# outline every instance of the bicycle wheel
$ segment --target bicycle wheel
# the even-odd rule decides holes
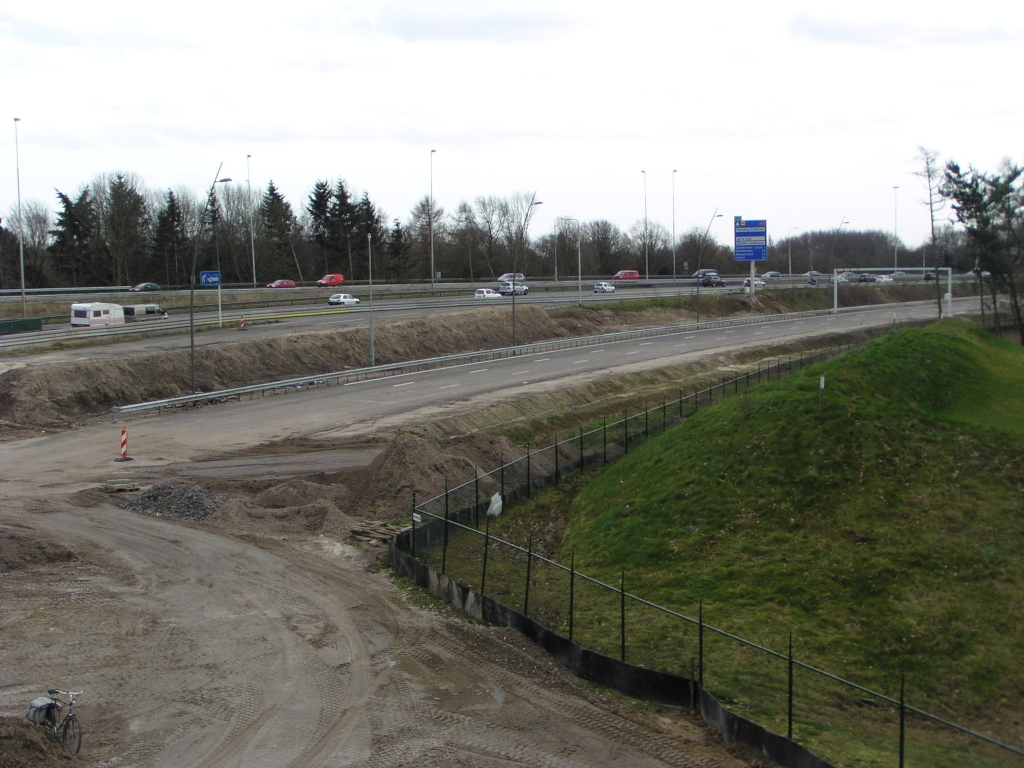
[[[80,724],[76,715],[70,715],[61,727],[60,736],[60,740],[65,753],[70,754],[77,754],[81,746],[82,733]]]

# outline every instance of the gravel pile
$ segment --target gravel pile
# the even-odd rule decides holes
[[[200,520],[215,512],[220,505],[216,496],[208,490],[199,486],[175,486],[159,482],[137,496],[121,503],[121,508],[159,516],[167,516],[185,520]]]

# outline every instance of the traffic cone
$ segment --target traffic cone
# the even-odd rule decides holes
[[[128,455],[128,432],[127,427],[122,427],[120,443],[120,457],[114,460],[117,462],[125,462],[133,460]]]
[[[245,319],[244,314],[240,316],[240,322],[239,329],[244,331],[246,328]]]

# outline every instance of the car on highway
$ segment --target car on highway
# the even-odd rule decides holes
[[[700,280],[700,285],[703,287],[726,287],[726,281],[717,274],[708,274]]]
[[[913,277],[904,271],[897,270],[892,273],[891,277],[895,280],[911,279],[909,278]]]
[[[338,293],[328,297],[328,305],[352,306],[357,305],[360,303],[359,299],[350,294],[342,293]]]
[[[499,286],[499,293],[504,296],[519,295],[529,295],[529,288],[524,283],[507,281],[508,282],[502,282]]]
[[[161,288],[158,284],[151,282],[144,282],[130,288],[130,292],[157,292],[161,290]]]
[[[718,275],[717,270],[713,269],[699,269],[694,273],[692,277],[697,280],[702,280],[704,277],[712,275],[716,276]]]
[[[754,288],[758,289],[766,287],[766,283],[762,280],[758,278],[754,278]],[[750,277],[744,279],[743,284],[744,287],[750,287]]]
[[[593,289],[594,293],[614,293],[616,289],[612,283],[603,281],[595,283]]]
[[[769,271],[764,273],[763,277],[766,281],[769,280],[776,280],[781,278],[782,274],[777,271]]]
[[[315,282],[318,287],[336,287],[344,284],[344,275],[339,273],[331,273],[326,275]]]
[[[475,291],[474,298],[479,299],[497,299],[501,298],[501,294],[494,290],[489,288],[480,288]]]
[[[267,288],[295,288],[296,286],[295,281],[288,279],[278,279],[272,283],[267,285]]]
[[[612,280],[638,280],[640,277],[638,270],[621,270],[613,276]]]
[[[871,283],[876,282],[876,278],[874,275],[863,273],[858,276],[857,283]]]
[[[894,282],[893,276],[882,274],[875,277],[875,282],[885,284],[890,284]]]
[[[816,278],[822,275],[819,271],[811,270],[804,273],[802,277],[809,278]]]
[[[525,280],[525,277],[523,273],[506,273],[498,277],[496,282],[501,283],[506,282],[519,281],[521,282]]]

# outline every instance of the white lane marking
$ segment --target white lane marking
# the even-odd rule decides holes
[[[734,333],[734,331],[732,330],[727,330],[729,331],[724,331],[725,334]]]
[[[394,388],[407,386],[415,383],[417,382],[411,381],[407,382],[393,385]]]
[[[762,335],[766,332],[764,331],[758,331],[760,332],[755,332],[754,335]]]
[[[653,342],[644,342],[640,343],[640,346],[643,346],[653,344]]]
[[[596,350],[592,350],[592,354],[595,353],[601,353],[605,351],[604,349],[598,349]]]
[[[453,384],[451,385],[446,385],[439,388],[441,390],[460,386],[458,385],[460,384]]]
[[[488,371],[490,369],[479,369],[477,370],[471,371],[468,373],[474,374]]]
[[[531,372],[528,370],[523,370],[521,371],[513,372],[512,376],[513,375],[521,375]]]
[[[712,339],[716,341],[720,340],[724,340],[724,336],[722,337],[717,337],[714,339]]]
[[[684,335],[684,337],[682,338],[686,339],[695,338],[693,337],[697,334],[692,334],[688,335]]]
[[[639,354],[638,350],[633,352],[627,352],[626,355],[632,355]]]
[[[588,362],[588,359],[582,359],[584,360],[574,361],[573,361],[572,365],[580,364]]]
[[[681,343],[679,344],[673,345],[673,347],[679,347],[686,346],[686,344]]]
[[[534,362],[542,362],[550,360],[550,358],[544,358],[540,359],[538,359]]]

